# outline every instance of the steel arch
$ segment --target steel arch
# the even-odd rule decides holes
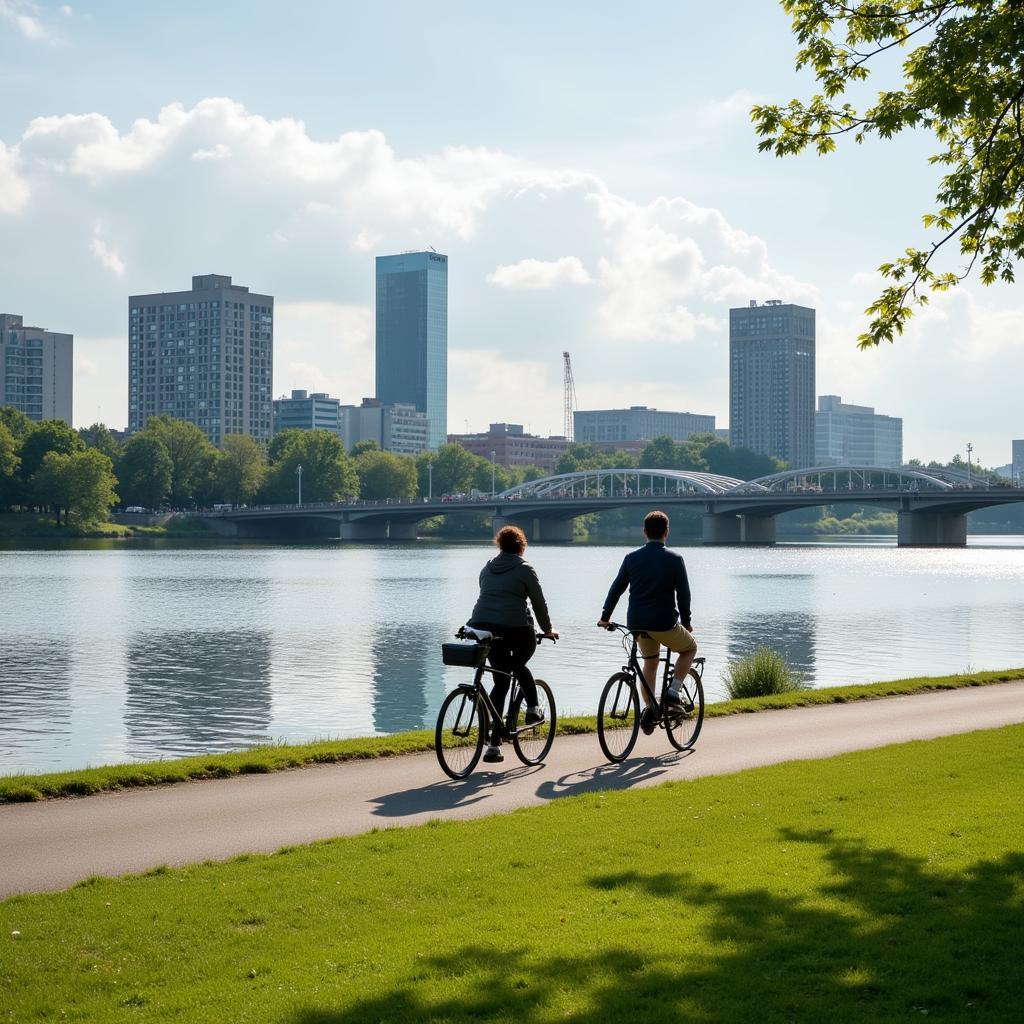
[[[820,485],[821,478],[846,476],[851,485],[855,476],[860,478],[861,490],[869,488],[868,477],[882,475],[884,480],[890,478],[897,481],[898,489],[903,490],[903,485],[909,480],[918,490],[923,483],[926,490],[947,491],[964,486],[960,479],[954,479],[957,475],[937,472],[916,467],[905,467],[893,468],[857,465],[811,467],[772,474],[743,483],[733,489],[730,493],[735,495],[784,493],[788,491],[787,486],[795,481],[817,478]],[[827,493],[841,493],[835,488],[821,489]]]
[[[646,490],[650,496],[692,493],[720,496],[728,493],[743,482],[734,478],[706,472],[658,469],[611,469],[586,470],[554,475],[523,483],[498,494],[497,499],[534,499],[575,497],[578,490],[580,498],[588,496],[589,485],[593,484],[600,494],[609,497],[639,495]]]

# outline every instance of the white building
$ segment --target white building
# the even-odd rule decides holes
[[[429,447],[430,437],[429,420],[426,414],[419,411],[411,404],[398,403],[387,405],[376,399],[364,398],[361,406],[341,406],[339,410],[340,420],[340,433],[346,448],[350,450],[359,441],[374,440],[383,450],[406,455],[415,455]]]
[[[857,465],[893,468],[902,466],[902,418],[876,414],[873,407],[843,403],[839,396],[825,395],[818,398],[818,410],[815,415],[815,464],[820,466],[835,465]]]

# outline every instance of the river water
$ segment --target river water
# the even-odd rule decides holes
[[[0,551],[0,773],[31,772],[234,749],[261,742],[386,733],[432,724],[443,693],[468,673],[441,666],[440,645],[466,617],[475,599],[477,573],[490,552],[486,544],[194,546],[84,542],[73,546]],[[974,538],[967,549],[897,549],[891,538],[839,543],[783,544],[773,548],[683,548],[693,588],[694,628],[707,662],[707,697],[717,699],[726,662],[764,644],[779,650],[816,686],[1024,665],[1024,538]],[[527,553],[540,574],[562,643],[543,646],[532,665],[553,686],[562,712],[593,712],[602,683],[624,660],[615,638],[594,628],[607,587],[628,547],[620,545],[537,546]]]

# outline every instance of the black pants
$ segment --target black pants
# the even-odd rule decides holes
[[[491,643],[488,660],[492,668],[501,672],[514,673],[521,686],[528,706],[537,706],[537,690],[534,678],[527,664],[537,649],[536,633],[533,627],[511,627],[494,623],[472,622],[472,626],[489,631],[502,638]],[[496,710],[501,713],[508,695],[510,680],[508,676],[496,675],[490,696]],[[495,734],[492,729],[492,741]]]

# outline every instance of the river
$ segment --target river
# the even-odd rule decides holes
[[[440,645],[467,616],[475,598],[477,573],[490,552],[486,544],[334,545],[226,545],[103,541],[0,551],[0,773],[33,772],[235,749],[255,743],[385,733],[432,724],[440,699],[467,672],[440,665]],[[707,663],[708,699],[723,696],[721,677],[727,661],[764,644],[779,650],[816,686],[1024,665],[1024,537],[975,537],[967,549],[897,549],[892,538],[740,548],[683,547],[691,579],[695,630]],[[540,574],[562,643],[543,646],[532,665],[553,685],[562,712],[593,712],[602,683],[624,660],[615,638],[594,628],[607,588],[628,546],[588,544],[532,547],[527,554]]]

